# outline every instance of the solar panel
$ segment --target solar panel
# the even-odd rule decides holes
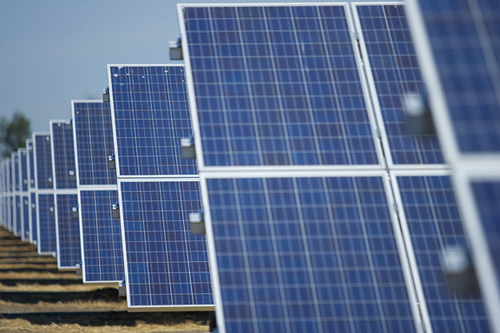
[[[40,132],[33,132],[33,149],[35,174],[36,202],[36,213],[37,229],[36,233],[37,237],[36,241],[39,254],[56,254],[56,248],[55,221],[54,208],[52,163],[51,140],[50,133]]]
[[[423,67],[435,124],[442,143],[447,147],[444,151],[454,173],[453,177],[460,209],[464,217],[464,225],[470,239],[471,255],[473,259],[482,293],[486,301],[492,331],[500,331],[500,318],[497,314],[500,307],[500,277],[496,264],[498,254],[490,244],[491,222],[483,218],[484,211],[494,211],[496,203],[487,200],[480,202],[476,187],[478,183],[496,182],[500,177],[498,166],[500,159],[500,117],[498,111],[500,104],[500,64],[498,55],[500,36],[500,7],[495,1],[441,1],[437,3],[413,0],[408,2],[408,11],[413,35],[418,44],[418,54]],[[493,205],[487,209],[487,203]]]
[[[465,242],[448,178],[441,172],[422,177],[423,169],[445,169],[443,156],[436,135],[413,135],[408,127],[403,102],[406,93],[425,91],[401,2],[373,4],[261,5],[179,5],[179,18],[201,185],[214,285],[217,318],[221,332],[293,332],[338,332],[465,331],[484,331],[488,329],[483,304],[480,298],[457,298],[445,293],[445,283],[441,279],[440,250],[425,247],[439,242]],[[407,170],[396,179],[414,178],[431,182],[426,192],[432,200],[420,202],[423,213],[412,206],[411,195],[420,189],[403,181],[399,204],[408,206],[396,208],[394,193],[400,193],[397,180],[387,180],[386,171]],[[450,234],[420,234],[423,223],[445,223],[421,220],[429,210],[449,219]],[[375,136],[380,136],[383,150],[381,155]],[[341,167],[347,165],[350,172],[344,173]],[[320,165],[331,165],[326,172]],[[407,208],[407,219],[400,220]],[[402,225],[408,223],[410,234]]]
[[[112,205],[118,202],[118,189],[116,181],[116,170],[110,167],[108,157],[114,156],[114,147],[110,105],[101,101],[72,101],[75,149],[77,161],[77,179],[79,195],[79,208],[82,251],[82,270],[84,282],[118,282],[124,279],[123,246],[120,219],[112,216]]]
[[[489,332],[488,322],[484,304],[480,294],[457,297],[449,290],[440,261],[442,253],[448,248],[466,245],[466,239],[461,220],[450,177],[446,175],[429,175],[427,176],[398,176],[397,181],[402,205],[414,252],[425,297],[425,302],[432,326],[433,332]]]
[[[19,176],[21,203],[21,236],[22,240],[28,240],[30,232],[29,216],[29,212],[28,191],[28,171],[27,156],[27,152],[25,148],[21,148],[18,150],[19,162]]]
[[[405,96],[411,93],[424,94],[425,88],[405,15],[403,6],[391,4],[384,5],[362,4],[356,4],[355,10],[360,37],[365,63],[368,68],[367,72],[368,78],[374,85],[373,89],[375,93],[374,101],[376,106],[375,110],[380,112],[380,118],[383,122],[380,126],[382,132],[382,141],[388,145],[390,163],[395,165],[424,164],[443,164],[444,162],[437,136],[433,134],[419,135],[412,134],[404,108],[404,102]]]
[[[149,181],[128,180],[119,181],[121,199],[120,212],[122,216],[126,255],[127,299],[129,308],[138,310],[148,308],[157,308],[165,310],[213,310],[212,293],[205,236],[192,236],[189,231],[188,218],[189,212],[200,210],[199,184],[196,178],[190,180]]]
[[[108,162],[108,157],[114,154],[114,148],[111,118],[110,104],[99,101],[72,101],[74,129],[75,150],[77,155],[78,185],[116,185],[116,170],[109,167]]]
[[[58,121],[52,120],[50,124],[51,124],[53,171],[55,182],[55,190],[64,189],[76,189],[76,179],[75,162],[72,121]]]
[[[37,244],[38,237],[38,233],[37,212],[37,203],[36,198],[37,196],[35,192],[30,192],[30,212],[31,218],[30,216],[31,221],[30,232],[30,240],[33,244]]]
[[[28,179],[29,209],[29,234],[29,241],[36,244],[37,236],[36,207],[36,197],[35,190],[36,192],[35,175],[35,168],[34,157],[33,140],[31,139],[26,140],[27,157],[28,175]]]
[[[108,65],[108,75],[112,113],[117,151],[117,172],[119,176],[148,176],[177,175],[197,175],[195,161],[181,159],[179,142],[181,138],[191,136],[191,124],[189,116],[183,66],[169,65],[148,66],[138,65],[126,66]]]
[[[73,210],[74,207],[78,207],[78,199],[77,194],[60,194],[56,191],[55,199],[56,201],[56,227],[57,257],[58,267],[62,269],[69,268],[75,268],[81,263],[81,254],[80,235],[78,215],[74,215]]]
[[[53,189],[52,161],[52,157],[50,139],[50,133],[33,133],[34,151],[34,162],[36,166],[35,169],[36,170],[35,175],[36,187],[38,190],[47,189]]]
[[[20,176],[19,157],[17,151],[11,153],[12,172],[11,176],[12,178],[12,187],[13,193],[12,191],[13,201],[13,211],[12,230],[14,234],[20,236],[21,234],[21,214],[20,189]]]
[[[437,91],[431,91],[431,102],[436,93],[442,94],[440,104],[446,110],[457,148],[462,153],[500,153],[500,147],[500,85],[500,59],[498,55],[500,51],[499,43],[500,39],[500,8],[496,1],[463,0],[459,1],[449,0],[436,2],[423,0],[411,2],[414,24],[415,33],[425,33],[430,57],[426,63],[439,86],[428,87]]]
[[[55,255],[57,250],[55,217],[54,194],[37,194],[37,209],[38,233],[37,231],[38,238],[37,242],[38,252],[41,254],[51,254]]]
[[[117,189],[111,190],[85,190],[81,189],[79,192],[82,246],[82,270],[84,282],[113,282],[120,281],[125,277],[124,269],[122,235],[120,223],[120,219],[113,216],[111,207],[118,201],[118,193]]]
[[[203,155],[198,157],[203,166],[337,165],[376,165],[380,163],[373,128],[375,128],[360,75],[359,60],[356,56],[357,46],[352,38],[352,29],[347,18],[347,7],[342,5],[324,6],[229,6],[181,6],[179,12],[181,19],[181,28],[190,83],[196,94],[192,96],[193,121],[199,124],[199,133],[195,133],[197,144],[202,146]]]
[[[119,186],[119,207],[123,233],[128,307],[132,310],[141,311],[162,309],[168,311],[204,311],[214,309],[205,240],[204,236],[191,236],[187,230],[188,213],[193,209],[200,209],[199,186],[195,161],[181,159],[180,139],[192,135],[184,75],[184,67],[176,65],[109,65],[108,69],[113,128],[115,135],[117,175]]]
[[[73,215],[72,207],[78,207],[78,203],[76,185],[76,172],[72,121],[64,121],[52,120],[50,123],[52,142],[52,165],[54,177],[55,199],[56,214],[55,215],[56,231],[57,253],[58,268],[75,268],[81,261],[80,233],[78,217]]]
[[[223,314],[225,331],[270,332],[387,332],[416,331],[411,305],[411,301],[398,246],[398,230],[393,228],[383,177],[369,177],[245,178],[207,179],[211,224],[216,250],[216,260],[221,293],[217,313]]]

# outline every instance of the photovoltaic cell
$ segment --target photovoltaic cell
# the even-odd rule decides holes
[[[38,214],[37,218],[38,224],[38,240],[37,244],[39,253],[56,253],[57,248],[56,245],[56,233],[54,209],[54,194],[38,194],[37,208]]]
[[[19,155],[20,175],[20,191],[25,192],[29,191],[28,190],[28,169],[27,158],[27,154],[25,149],[20,149],[19,151]]]
[[[151,307],[194,308],[206,307],[207,310],[213,307],[213,301],[205,237],[191,235],[189,231],[188,214],[200,210],[199,181],[119,181],[121,196],[121,210],[126,251],[127,293],[129,308]]]
[[[13,201],[15,212],[14,219],[14,225],[13,230],[16,235],[21,235],[22,227],[22,218],[21,195],[17,194],[13,196]]]
[[[216,253],[225,327],[227,332],[414,332],[415,326],[387,201],[382,177],[317,177],[311,178],[271,178],[207,179],[210,210]]]
[[[355,47],[346,15],[346,6],[326,6],[183,7],[181,22],[185,31],[183,42],[189,50],[188,60],[194,88],[194,99],[199,128],[205,166],[317,165],[366,165],[379,163],[355,54]]]
[[[411,93],[424,94],[424,85],[405,14],[403,5],[364,5],[358,4],[356,8],[364,43],[370,68],[377,95],[377,99],[380,109],[393,163],[398,164],[440,164],[444,163],[439,143],[436,135],[412,135],[407,124],[407,119],[404,109],[404,99],[406,94]]]
[[[22,195],[21,198],[22,220],[22,239],[25,240],[29,240],[30,234],[30,223],[29,216],[30,212],[29,197],[28,195]],[[26,194],[28,193],[24,193],[22,194]]]
[[[57,230],[57,252],[58,268],[73,268],[81,262],[81,256],[80,233],[78,216],[74,216],[72,209],[74,207],[78,207],[78,201],[77,194],[57,194],[56,191],[57,220],[56,218]]]
[[[53,161],[55,177],[55,185],[56,189],[67,189],[76,188],[76,173],[72,178],[70,171],[75,172],[75,163],[74,148],[72,122],[51,121],[51,132],[53,147]]]
[[[73,101],[73,114],[74,132],[78,169],[79,185],[111,185],[116,184],[116,170],[108,168],[108,156],[114,154],[113,134],[111,120],[110,103],[106,103],[93,101]]]
[[[484,305],[480,294],[455,297],[448,288],[440,260],[443,252],[447,247],[458,246],[466,246],[466,240],[450,178],[446,176],[406,176],[397,178],[398,185],[401,198],[421,281],[432,326],[433,332],[490,332]]]
[[[82,243],[83,248],[82,255],[84,282],[117,281],[121,281],[124,277],[124,269],[123,252],[120,219],[113,217],[111,208],[114,203],[118,202],[118,190],[79,190],[80,200]]]
[[[110,95],[113,106],[113,113],[117,146],[118,173],[122,176],[167,175],[197,175],[195,161],[182,159],[180,153],[180,139],[192,135],[183,66],[137,66],[109,66]]]
[[[53,189],[52,162],[52,158],[50,138],[50,134],[34,134],[34,138],[33,136],[35,151],[34,149],[36,168],[36,185],[37,189]]]
[[[441,85],[449,112],[459,150],[463,153],[484,152],[500,152],[500,77],[500,4],[496,1],[460,0],[447,0],[443,1],[419,0],[419,5]]]
[[[35,167],[34,156],[33,141],[31,140],[27,140],[26,142],[27,152],[27,156],[28,172],[29,170],[28,177],[28,188],[33,190],[36,186],[35,181]]]
[[[473,193],[481,221],[481,226],[483,229],[487,239],[488,245],[495,269],[497,275],[496,279],[497,283],[500,283],[499,279],[500,275],[500,246],[499,242],[500,236],[500,226],[498,222],[500,219],[500,209],[499,205],[500,201],[500,181],[497,179],[492,179],[490,180],[476,180],[471,183]]]
[[[31,241],[36,244],[37,242],[38,237],[37,228],[38,223],[37,222],[37,210],[36,193],[32,192],[30,194],[30,201],[31,205],[30,210],[31,217],[30,238]]]

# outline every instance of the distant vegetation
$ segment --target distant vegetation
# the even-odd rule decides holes
[[[2,144],[1,148],[1,152],[3,157],[10,157],[12,152],[17,150],[18,148],[25,147],[26,139],[30,138],[31,132],[31,127],[30,120],[23,115],[20,111],[16,111],[12,116],[10,120],[5,117],[0,117],[0,140]]]

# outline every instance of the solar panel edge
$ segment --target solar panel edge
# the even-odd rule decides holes
[[[455,295],[448,289],[448,299],[444,299],[443,289],[439,293],[438,297],[435,291],[444,287],[423,282],[426,271],[431,276],[430,278],[436,285],[439,280],[443,285],[447,283],[443,275],[431,271],[431,264],[418,263],[424,253],[428,256],[433,256],[432,251],[441,253],[445,249],[440,246],[451,246],[462,239],[462,246],[466,241],[467,235],[466,230],[460,230],[464,220],[458,215],[458,220],[452,221],[450,216],[453,216],[452,209],[447,206],[448,200],[450,200],[449,204],[454,204],[458,212],[460,204],[453,188],[452,171],[427,170],[412,172],[391,172],[392,185],[401,222],[401,228],[408,244],[407,248],[416,283],[416,288],[422,313],[427,331],[466,332],[473,330],[486,331],[488,320],[484,313],[487,308],[487,304],[481,295],[471,294],[466,297]],[[403,201],[403,191],[409,191],[399,182],[406,179],[421,179],[425,184],[424,200],[429,200],[427,204],[419,202],[418,193],[413,197],[405,198],[412,205],[418,204],[433,211],[433,215],[429,218],[425,212],[421,218],[422,224],[431,222],[436,225],[437,235],[440,245],[432,243],[418,244],[418,232],[416,236],[410,230],[410,214],[416,214],[411,212],[411,206],[407,208]],[[453,194],[453,198],[445,199],[440,197],[441,193],[433,191],[433,187],[428,182],[433,179],[449,180],[450,186],[446,188],[446,181],[441,190],[448,190]],[[436,307],[436,303],[445,306],[449,303],[454,304],[456,313],[442,313]],[[453,227],[453,234],[446,224],[458,223],[459,227]],[[446,206],[448,217],[434,214],[445,214],[439,210]],[[432,235],[428,235],[428,242],[433,242]],[[435,195],[437,199],[431,199],[430,195]],[[454,327],[450,327],[453,323],[459,323]],[[419,233],[424,233],[427,231],[422,229]],[[417,248],[424,245],[424,250]],[[442,270],[440,264],[437,269]],[[440,201],[434,204],[434,200]]]
[[[487,246],[487,238],[482,229],[477,227],[481,220],[474,199],[467,173],[471,171],[462,167],[472,156],[477,160],[473,168],[483,170],[491,161],[500,160],[491,153],[474,153],[461,151],[451,117],[449,104],[446,98],[442,80],[439,76],[439,72],[432,49],[428,29],[425,23],[423,14],[417,0],[412,0],[407,2],[406,8],[413,38],[418,46],[417,51],[419,61],[427,65],[422,67],[425,80],[429,93],[429,100],[437,132],[443,147],[447,148],[444,152],[454,174],[452,178],[454,184],[457,200],[461,203],[460,208],[464,221],[464,226],[470,239],[471,249],[471,255],[477,269],[480,288],[486,303],[492,331],[500,331],[500,318],[497,314],[497,310],[500,306],[500,288],[495,280],[495,276],[499,279],[494,269],[493,260]]]
[[[370,31],[362,27],[361,19],[361,15],[358,9],[364,7],[380,6],[383,10],[388,6],[400,6],[404,8],[404,2],[400,1],[393,1],[391,2],[359,2],[351,3],[354,23],[359,41],[360,52],[362,53],[363,64],[366,69],[364,73],[367,82],[372,104],[372,110],[382,144],[386,153],[384,156],[389,168],[406,167],[410,168],[429,167],[442,168],[447,166],[445,160],[439,161],[442,154],[438,143],[438,152],[433,157],[437,161],[425,161],[431,158],[425,154],[431,151],[426,151],[424,147],[429,144],[432,135],[414,135],[406,133],[404,127],[400,129],[400,140],[410,140],[411,144],[415,150],[407,153],[413,153],[415,161],[403,161],[397,162],[398,155],[393,150],[392,143],[388,142],[390,137],[388,128],[390,124],[386,125],[386,121],[382,109],[395,108],[394,104],[390,106],[382,106],[383,99],[378,96],[385,93],[380,93],[376,83],[374,72],[374,68],[372,68],[372,56],[368,50],[368,38],[364,35]],[[401,65],[395,66],[400,76],[406,68]],[[400,89],[406,89],[402,87],[409,84],[410,80],[404,80],[402,76]],[[412,83],[417,84],[420,70],[417,68],[417,77],[413,78],[415,82]],[[395,59],[399,56],[394,49],[392,55]],[[402,93],[421,92],[416,90],[412,91],[409,90]],[[409,40],[409,41],[415,49],[413,40]],[[389,27],[388,17],[386,20],[387,27]],[[424,82],[422,77],[421,82],[422,87]],[[401,94],[400,98],[401,100],[405,97]],[[395,43],[391,40],[391,46]],[[398,151],[404,148],[398,147]],[[376,28],[382,29],[380,26]],[[405,21],[407,19],[405,14]]]

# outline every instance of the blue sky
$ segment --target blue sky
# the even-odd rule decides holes
[[[10,117],[14,111],[19,110],[32,120],[32,131],[49,131],[49,119],[71,119],[71,99],[102,99],[102,91],[107,85],[106,64],[157,64],[170,63],[168,46],[169,40],[176,40],[179,36],[176,1],[165,0],[0,0],[0,116]],[[182,1],[188,3],[207,1]],[[238,2],[236,1],[212,1],[216,2]]]

